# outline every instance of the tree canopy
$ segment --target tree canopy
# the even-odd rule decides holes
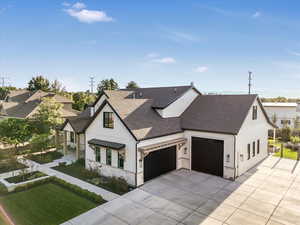
[[[126,89],[134,89],[139,88],[138,84],[134,81],[131,81],[127,84]]]
[[[0,100],[4,100],[6,98],[10,91],[7,87],[0,87]]]
[[[32,77],[33,78],[29,81],[28,86],[28,88],[26,88],[30,91],[38,91],[36,90],[49,91],[50,89],[50,84],[49,80],[45,77],[44,78],[41,74],[40,76]]]
[[[105,79],[100,82],[97,87],[97,91],[99,95],[101,93],[105,90],[115,90],[119,89],[118,83],[113,79],[112,78],[110,79]]]
[[[66,92],[66,88],[63,86],[61,82],[56,79],[51,83],[50,89],[52,92],[57,93],[62,93]]]
[[[7,118],[9,119],[5,119],[0,122],[0,141],[7,144],[12,145],[16,147],[20,144],[29,141],[32,135],[32,131],[33,129],[29,122],[25,119]]]
[[[93,103],[95,100],[95,95],[91,94],[87,92],[77,92],[72,95],[73,103],[73,108],[77,110],[81,111],[85,109],[87,105]]]
[[[63,122],[60,111],[62,108],[62,104],[61,104],[57,102],[52,98],[44,98],[38,108],[36,113],[34,114],[33,119],[36,124],[36,127],[43,133],[47,133],[54,129]]]

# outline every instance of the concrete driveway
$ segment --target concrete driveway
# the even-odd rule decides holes
[[[151,181],[139,188],[121,197],[111,201],[65,223],[69,225],[73,224],[80,225],[146,225],[197,225],[201,224],[208,225],[228,224],[229,225],[266,224],[270,225],[291,224],[300,224],[300,176],[298,176],[300,169],[296,161],[269,157],[262,163],[249,171],[244,175],[238,178],[235,182],[231,182],[218,177],[192,171],[182,170],[172,172]]]

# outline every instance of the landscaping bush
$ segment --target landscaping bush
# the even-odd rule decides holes
[[[83,167],[81,163],[83,161],[78,161],[70,165],[58,166],[52,168],[54,169],[72,176],[100,187],[112,192],[116,193],[121,195],[128,192],[132,189],[126,181],[126,180],[122,178],[112,177],[107,177],[100,174],[99,175],[99,171],[91,169],[92,170],[88,170]]]
[[[38,171],[35,171],[33,172],[21,174],[13,177],[11,177],[4,179],[10,183],[19,183],[31,180],[42,177],[46,176],[47,175],[43,173]]]
[[[16,170],[27,168],[28,167],[20,163],[15,160],[11,161],[13,160],[4,160],[6,161],[1,161],[0,164],[0,173],[4,173]]]
[[[3,183],[0,182],[0,195],[3,195],[8,193],[8,191],[6,187]]]
[[[290,140],[291,134],[291,129],[289,127],[285,127],[281,129],[281,140],[285,142],[288,142]]]
[[[55,151],[50,151],[52,152],[48,152],[43,154],[34,155],[32,154],[27,156],[26,158],[27,158],[41,164],[44,164],[52,162],[57,159],[59,159],[64,156],[63,155],[61,152]]]

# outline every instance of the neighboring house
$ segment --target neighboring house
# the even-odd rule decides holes
[[[41,91],[41,90],[33,92],[26,90],[17,90],[15,91],[11,91],[5,99],[1,101],[0,106],[0,118],[28,118],[35,114],[38,108],[41,103],[43,98],[48,97],[55,99],[57,102],[62,104],[63,106],[60,112],[63,118],[71,117],[73,116],[77,116],[80,112],[76,110],[72,109],[72,100],[60,95],[54,93]]]
[[[267,148],[268,130],[274,127],[267,116],[257,95],[202,95],[194,86],[180,86],[178,87],[143,88],[128,90],[106,91],[96,100],[94,104],[85,110],[80,116],[68,119],[61,128],[65,133],[64,152],[68,155],[68,146],[75,146],[77,158],[85,157],[86,168],[99,169],[102,175],[123,177],[132,185],[138,186],[149,180],[169,171],[183,168],[212,174],[232,180],[254,166],[268,155]]]
[[[298,128],[300,124],[300,119],[299,121],[300,115],[300,107],[299,103],[295,103],[277,102],[264,102],[262,103],[271,121],[276,124],[279,128],[281,128],[285,126],[288,126],[292,128]],[[275,122],[274,120],[275,117]]]

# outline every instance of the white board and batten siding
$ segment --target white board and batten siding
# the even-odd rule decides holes
[[[192,88],[189,90],[171,104],[165,108],[163,109],[158,109],[157,112],[164,118],[175,117],[179,117],[189,106],[196,98],[196,97],[200,94]]]
[[[223,163],[224,161],[223,167],[224,165],[223,172],[223,177],[227,179],[233,179],[234,175],[234,136],[230,134],[212,133],[210,132],[192,131],[187,130],[183,132],[188,141],[188,146],[189,154],[191,159],[189,163],[189,167],[191,170],[192,166],[192,160],[198,160],[196,159],[192,159],[192,137],[206,138],[209,139],[220,140],[224,141],[224,146]]]
[[[237,162],[238,163],[237,168],[237,175],[239,176],[254,166],[262,160],[267,157],[268,153],[268,130],[273,128],[268,122],[259,104],[257,98],[251,107],[247,116],[244,121],[240,130],[237,136],[236,142]],[[257,119],[255,120],[252,119],[252,114],[253,106],[257,106]],[[261,153],[257,154],[257,140],[260,140],[260,152]],[[255,156],[252,156],[253,142],[255,142]],[[250,144],[250,158],[248,161],[248,144]]]
[[[108,104],[105,106],[86,130],[86,168],[88,169],[97,167],[104,176],[110,176],[123,177],[130,185],[135,185],[136,157],[136,141],[115,113],[114,115],[114,128],[112,129],[103,127],[103,112],[114,112]],[[118,168],[118,151],[112,149],[112,166],[106,165],[106,148],[100,146],[101,152],[101,164],[95,161],[95,153],[93,149],[89,146],[88,141],[95,138],[97,139],[125,144],[125,152],[124,169]]]
[[[151,145],[158,144],[163,142],[170,141],[180,138],[184,138],[184,134],[183,132],[175,134],[159,137],[140,141],[137,145],[137,148],[139,148]],[[189,160],[189,156],[184,154],[184,148],[188,146],[186,146],[185,145],[181,147],[181,149],[176,148],[176,159],[177,157],[176,165],[176,169],[179,169],[184,168],[189,169],[189,163],[188,165]],[[140,162],[141,156],[141,154],[138,150],[137,155],[137,184],[138,186],[143,184],[144,182],[144,176],[143,178],[144,170],[143,172],[144,164],[144,160]]]

